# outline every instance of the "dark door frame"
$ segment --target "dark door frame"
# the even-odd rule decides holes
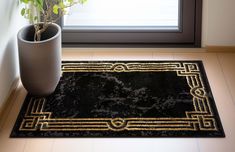
[[[180,25],[181,25],[179,29],[167,31],[163,30],[143,30],[121,29],[112,29],[107,28],[99,29],[80,29],[64,28],[62,31],[62,43],[64,47],[201,47],[202,10],[202,0],[181,0],[181,8],[179,13],[182,17],[179,21]],[[63,20],[60,20],[60,24],[63,28]]]

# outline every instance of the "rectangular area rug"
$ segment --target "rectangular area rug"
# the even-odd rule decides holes
[[[26,97],[11,134],[11,137],[223,137],[225,136],[212,94],[203,65],[201,61],[100,61],[86,62],[66,61],[62,63],[62,77],[54,93],[46,97],[39,98],[29,95]]]

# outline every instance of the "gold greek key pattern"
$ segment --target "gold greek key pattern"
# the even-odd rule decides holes
[[[211,108],[199,70],[198,64],[195,62],[152,62],[148,63],[138,62],[117,63],[107,62],[85,62],[77,63],[63,63],[62,68],[63,73],[70,72],[151,72],[157,72],[172,71],[176,72],[177,76],[185,77],[190,88],[190,93],[192,97],[192,101],[194,106],[194,111],[185,111],[185,118],[52,118],[52,113],[43,111],[46,100],[45,98],[37,99],[39,98],[31,98],[29,105],[19,130],[24,131],[38,131],[36,130],[45,131],[119,131],[128,130],[132,131],[136,130],[157,131],[163,130],[178,131],[198,131],[196,130],[214,131],[218,130],[215,121]]]

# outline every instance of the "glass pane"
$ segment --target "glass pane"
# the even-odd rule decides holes
[[[81,5],[77,5],[73,7],[68,10],[69,14],[64,17],[64,26],[68,26],[89,27],[102,27],[106,26],[117,27],[164,27],[179,27],[179,0],[88,0],[85,4]]]

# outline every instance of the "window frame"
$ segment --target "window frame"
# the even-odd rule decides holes
[[[63,17],[59,22],[59,24],[62,28],[62,43],[63,47],[201,47],[201,34],[202,12],[202,0],[181,0],[179,5],[183,8],[178,10],[181,17],[179,19],[179,29],[170,30],[148,29],[134,29],[126,28],[128,29],[108,28],[105,27],[96,29],[85,28],[81,29],[73,29],[63,28]]]

